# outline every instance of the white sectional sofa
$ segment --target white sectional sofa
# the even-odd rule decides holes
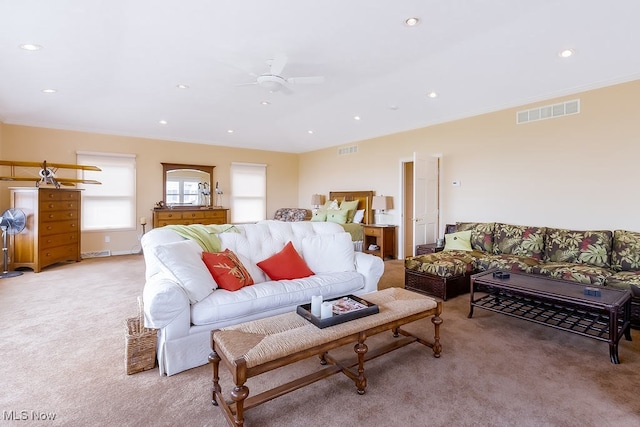
[[[142,243],[146,266],[146,281],[143,293],[146,326],[158,329],[158,361],[160,374],[172,375],[207,363],[210,352],[210,330],[295,310],[297,305],[309,303],[313,295],[321,294],[326,299],[348,294],[358,295],[376,291],[378,282],[384,270],[381,258],[354,251],[350,235],[337,224],[322,222],[295,222],[263,221],[256,224],[229,226],[229,230],[215,234],[219,239],[221,250],[228,249],[234,252],[249,272],[255,283],[232,292],[224,289],[213,289],[216,285],[201,257],[202,247],[196,240],[187,238],[168,227],[154,229],[143,236]],[[301,279],[273,281],[256,265],[282,250],[289,241],[315,274]]]

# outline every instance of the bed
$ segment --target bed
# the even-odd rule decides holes
[[[359,201],[355,210],[364,210],[362,221],[359,223],[352,223],[352,222],[341,224],[345,229],[345,230],[351,234],[355,249],[358,251],[362,251],[363,234],[363,224],[372,224],[374,216],[372,206],[374,191],[330,191],[328,201],[332,201],[336,200],[339,205],[343,201],[351,202],[354,201]]]

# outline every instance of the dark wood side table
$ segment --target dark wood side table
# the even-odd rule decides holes
[[[428,244],[416,245],[416,255],[421,255],[434,253],[442,251],[444,248],[444,246],[437,246],[436,243],[432,243]]]
[[[396,258],[396,225],[370,225],[363,225],[363,252],[381,257],[383,260],[387,257]],[[376,245],[377,249],[369,249],[372,245]]]

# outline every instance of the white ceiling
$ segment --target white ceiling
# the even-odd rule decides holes
[[[640,78],[640,24],[640,0],[561,0],[227,0],[0,0],[0,122],[298,153],[361,140]],[[289,59],[282,76],[325,76],[321,85],[295,85],[293,94],[273,93],[257,85],[239,86],[268,71],[267,60],[283,54]],[[573,48],[577,54],[565,60],[557,54],[564,48]],[[18,47],[26,42],[43,46],[40,51],[27,51]],[[415,28],[404,25],[404,19],[414,16],[422,20]],[[426,97],[431,90],[439,93],[437,99]],[[41,91],[50,88],[58,91],[50,95]],[[188,85],[189,89],[177,89],[178,84]]]

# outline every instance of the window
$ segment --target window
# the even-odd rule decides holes
[[[231,168],[231,198],[230,202],[231,216],[231,222],[236,223],[254,222],[266,219],[266,165],[262,164],[236,163],[232,163]]]
[[[194,176],[189,176],[194,174],[194,170],[175,170],[166,176],[166,194],[165,198],[167,205],[172,205],[176,204],[185,205],[196,205],[203,204],[200,200],[200,195],[202,188],[200,173],[198,170]]]
[[[107,153],[77,152],[77,164],[94,165],[99,167],[102,171],[79,171],[79,177],[85,179],[94,179],[101,182],[101,185],[82,184],[78,187],[83,189],[82,196],[82,231],[89,231],[115,229],[135,229],[137,225],[135,217],[136,209],[135,191],[136,185],[135,177],[136,171],[135,155]]]

